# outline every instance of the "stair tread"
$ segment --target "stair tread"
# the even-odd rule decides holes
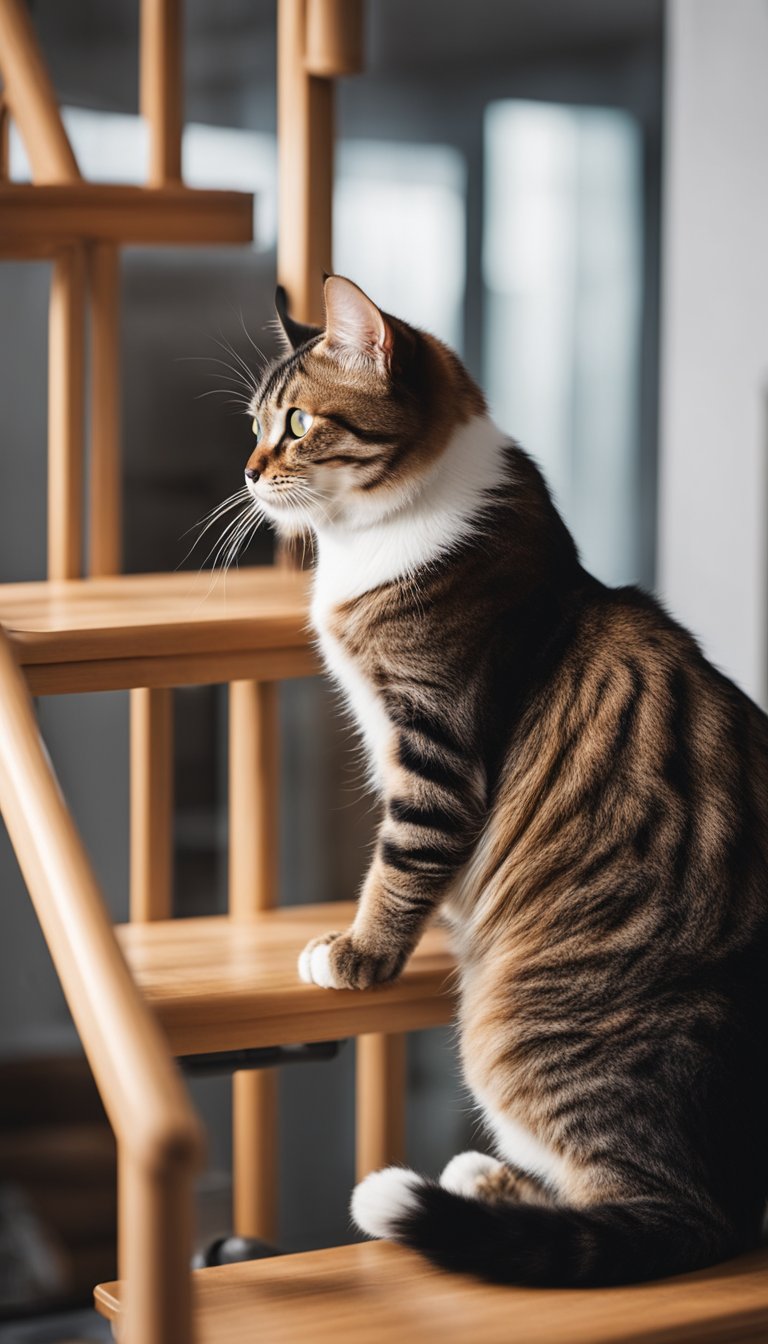
[[[433,1268],[416,1254],[386,1242],[373,1242],[198,1271],[192,1276],[197,1344],[244,1344],[260,1337],[281,1344],[307,1339],[344,1344],[378,1344],[435,1338],[443,1344],[508,1344],[513,1337],[516,1344],[651,1344],[735,1344],[739,1341],[764,1341],[768,1335],[768,1250],[762,1250],[707,1270],[654,1283],[607,1289],[551,1291],[490,1286],[470,1277],[447,1274]],[[94,1293],[99,1310],[112,1321],[120,1315],[122,1284],[101,1284]]]
[[[308,629],[308,575],[269,566],[255,566],[217,577],[208,571],[114,576],[102,578],[8,584],[0,586],[0,617],[34,693],[117,688],[117,684],[134,685],[160,684],[143,674],[148,663],[157,671],[165,662],[167,676],[181,676],[167,684],[181,684],[186,679],[180,661],[189,658],[192,671],[200,680],[201,659],[211,658],[214,681],[229,679],[231,659],[273,655],[269,673],[275,677],[311,674],[319,669]],[[235,670],[235,675],[248,676],[247,667]],[[138,669],[138,681],[124,681]]]
[[[0,183],[0,212],[4,224],[0,233],[0,256],[48,255],[64,243],[86,239],[110,240],[123,244],[157,245],[170,243],[180,245],[247,244],[253,239],[253,195],[236,191],[192,189],[180,183],[156,187],[81,181],[70,183],[42,184]]]
[[[158,1017],[176,1055],[329,1040],[372,1032],[396,1032],[440,1025],[450,1020],[454,1006],[452,990],[454,963],[444,929],[428,928],[401,977],[394,983],[363,991],[329,990],[300,983],[297,971],[298,955],[309,938],[349,925],[354,914],[354,902],[276,908],[243,923],[220,916],[119,925],[115,931],[140,989]]]

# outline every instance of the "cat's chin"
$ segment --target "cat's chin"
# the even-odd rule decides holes
[[[270,510],[265,508],[264,512],[267,521],[280,539],[288,541],[299,538],[314,530],[311,521],[304,515],[295,515],[291,517],[281,510]]]

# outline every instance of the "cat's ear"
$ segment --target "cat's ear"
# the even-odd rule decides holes
[[[330,350],[337,352],[343,357],[362,358],[369,360],[384,368],[389,367],[394,341],[393,329],[382,313],[357,285],[342,276],[330,276],[326,279],[324,291],[326,312],[326,343]]]
[[[290,349],[294,350],[322,333],[322,328],[298,322],[291,317],[287,310],[287,295],[284,287],[280,284],[275,291],[275,306],[279,324],[285,339]]]

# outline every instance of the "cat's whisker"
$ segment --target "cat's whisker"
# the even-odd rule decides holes
[[[230,355],[236,362],[240,369],[241,373],[248,385],[252,387],[254,394],[256,393],[258,385],[253,371],[242,357],[228,341],[219,333],[219,338],[213,337],[214,342],[226,353]]]
[[[231,536],[240,525],[253,506],[252,504],[246,504],[241,512],[233,519],[229,521],[216,541],[207,554],[201,566],[202,570],[213,554],[212,568],[215,569],[221,552],[229,543]]]
[[[218,517],[249,497],[250,493],[246,486],[242,486],[238,490],[215,506],[181,534],[181,540],[197,528],[203,528],[203,532],[216,521]]]
[[[240,386],[252,397],[256,394],[257,388],[255,381],[251,378],[245,378],[240,370],[228,362],[215,356],[177,356],[177,362],[204,362],[215,364],[228,370],[236,383]]]
[[[262,371],[267,368],[269,361],[265,353],[256,345],[247,328],[241,307],[238,313],[239,318],[244,334],[261,362]]]
[[[226,551],[222,568],[225,574],[233,562],[244,542],[246,535],[257,527],[263,519],[263,512],[257,508],[254,500],[254,506],[246,511],[245,515],[238,518],[238,524],[233,530],[227,541]]]
[[[201,530],[177,566],[177,570],[181,568],[192,554],[206,533],[229,512],[245,502],[245,498],[248,494],[248,490],[244,488],[218,506],[208,515],[194,524],[182,534],[181,540],[197,527]]]

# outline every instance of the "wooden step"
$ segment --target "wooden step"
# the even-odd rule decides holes
[[[362,991],[328,990],[300,983],[297,970],[298,955],[309,938],[349,925],[355,909],[353,902],[279,908],[238,923],[222,916],[122,925],[115,930],[136,981],[167,1034],[175,1055],[331,1040],[373,1032],[404,1032],[448,1023],[453,1013],[453,963],[444,930],[429,928],[401,977],[393,984]]]
[[[272,680],[313,674],[320,669],[308,632],[308,575],[262,565],[240,570],[223,577],[209,572],[122,576],[65,581],[0,585],[0,622],[8,632],[33,694],[46,694],[224,682],[240,679]]]
[[[195,1344],[249,1344],[260,1338],[278,1344],[312,1341],[316,1344],[410,1344],[431,1339],[446,1344],[627,1344],[762,1344],[768,1337],[768,1252],[761,1251],[708,1270],[655,1283],[611,1289],[549,1291],[488,1286],[472,1278],[441,1273],[415,1254],[388,1243],[376,1242],[194,1272]],[[113,1322],[121,1316],[122,1284],[101,1284],[94,1292],[98,1309]]]
[[[152,187],[79,181],[65,184],[0,183],[0,258],[52,255],[60,247],[90,239],[130,245],[206,245],[248,243],[253,239],[253,196],[243,192],[189,189],[180,184]]]

